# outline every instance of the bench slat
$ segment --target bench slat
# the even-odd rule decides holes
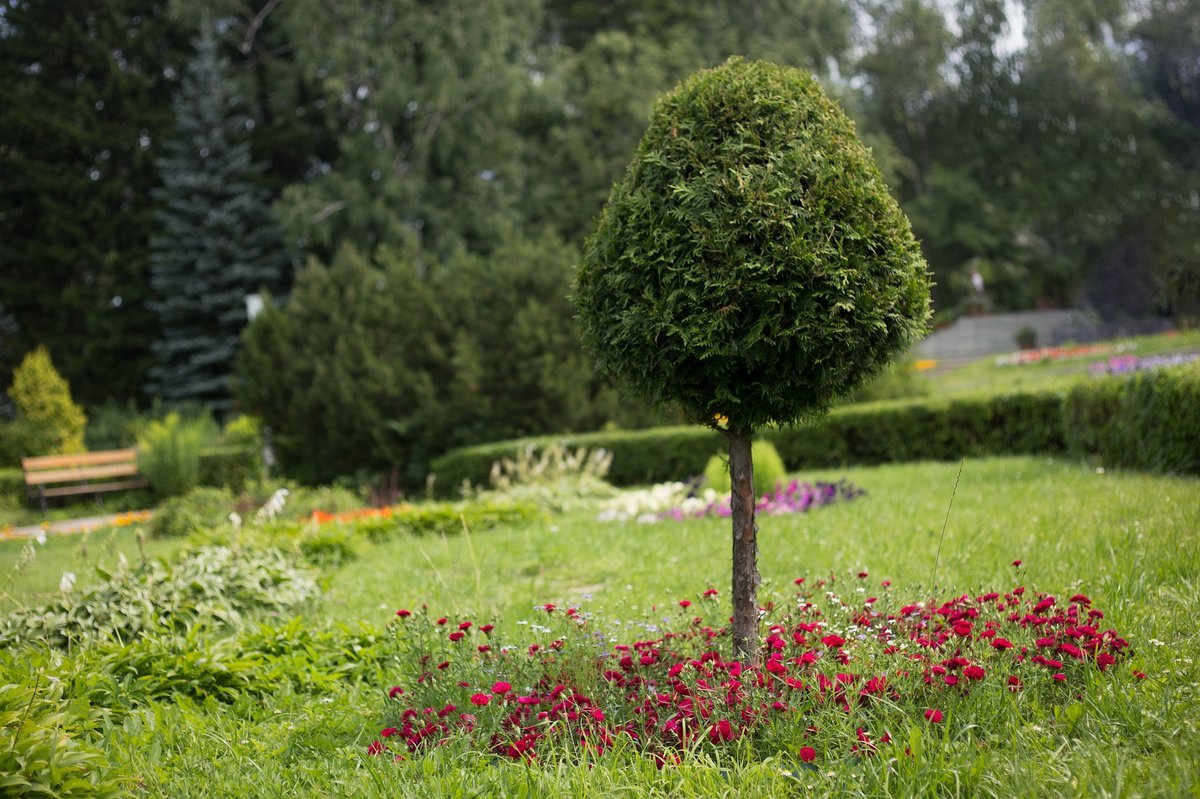
[[[148,487],[149,482],[143,479],[125,481],[80,485],[47,488],[42,492],[44,496],[49,497],[67,496],[85,494],[92,494],[97,492]]]
[[[29,473],[25,474],[25,483],[31,486],[116,477],[134,476],[138,474],[138,467],[136,463],[128,463],[72,469],[68,468]]]
[[[135,447],[125,449],[72,454],[29,457],[22,459],[22,468],[27,471],[64,468],[64,467],[85,466],[114,463],[137,462],[137,451]]]

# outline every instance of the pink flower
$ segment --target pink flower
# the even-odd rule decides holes
[[[491,696],[486,693],[475,693],[470,698],[471,703],[476,706],[485,706],[489,704],[491,700]]]
[[[816,759],[817,755],[816,750],[810,746],[805,746],[800,748],[799,752],[799,756],[802,761],[806,763],[811,763]]]
[[[927,709],[924,713],[924,718],[931,723],[940,723],[945,719],[942,711],[935,709]]]
[[[831,634],[821,638],[821,643],[830,648],[839,647],[845,644],[845,639],[835,634]]]
[[[512,690],[511,684],[505,681],[497,681],[492,687],[492,692],[496,694],[503,694]]]

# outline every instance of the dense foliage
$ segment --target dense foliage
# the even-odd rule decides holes
[[[929,303],[926,267],[909,226],[847,118],[806,73],[733,58],[720,68],[696,74],[660,101],[624,179],[614,190],[586,247],[575,290],[584,342],[602,372],[628,381],[637,392],[657,403],[678,403],[692,420],[705,423],[722,416],[731,430],[751,430],[769,422],[786,423],[822,410],[872,375],[923,332]]]
[[[347,245],[327,267],[313,260],[299,275],[289,303],[268,309],[248,330],[238,369],[241,402],[276,432],[274,440],[284,469],[299,479],[315,481],[366,471],[385,472],[395,466],[404,485],[422,486],[431,458],[456,445],[551,431],[593,429],[611,420],[637,422],[649,418],[646,411],[622,405],[614,389],[600,384],[578,348],[567,295],[573,251],[555,239],[508,240],[487,260],[463,252],[443,262],[408,251],[382,249],[371,260]]]
[[[248,321],[248,298],[262,291],[278,291],[284,284],[291,267],[279,227],[271,216],[268,193],[254,182],[259,170],[252,164],[248,134],[253,125],[230,88],[228,68],[218,57],[216,42],[208,30],[197,42],[197,54],[188,66],[173,105],[175,129],[158,164],[163,186],[157,191],[159,232],[151,240],[150,282],[155,292],[150,306],[157,315],[164,333],[153,345],[156,360],[150,371],[146,391],[170,404],[203,403],[217,411],[228,411],[232,404],[231,371],[241,332]]]
[[[201,25],[210,26],[229,65],[229,88],[246,100],[252,160],[265,166],[250,182],[268,191],[289,248],[329,266],[347,243],[375,265],[386,247],[424,263],[493,258],[515,234],[567,272],[587,229],[631,156],[656,98],[686,75],[735,53],[810,70],[850,113],[912,225],[934,277],[938,315],[1068,304],[1091,306],[1111,325],[1136,325],[1149,314],[1195,319],[1200,310],[1200,234],[1194,222],[1200,159],[1200,114],[1195,57],[1200,5],[1195,0],[1002,2],[727,0],[696,5],[670,0],[592,4],[567,0],[507,0],[480,6],[472,3],[268,1],[71,0],[13,4],[0,27],[0,381],[35,345],[44,344],[88,411],[106,400],[149,402],[147,373],[163,330],[150,304],[150,241],[162,232],[165,144],[176,121],[172,106]],[[541,403],[540,412],[571,417],[578,398],[560,386]],[[517,434],[477,419],[470,440]],[[534,335],[523,342],[547,362],[564,355]],[[485,386],[467,399],[484,406],[500,400]],[[490,339],[466,314],[466,338]],[[985,280],[982,297],[970,285],[973,269]],[[444,370],[460,369],[445,347]],[[305,436],[274,423],[275,434]]]

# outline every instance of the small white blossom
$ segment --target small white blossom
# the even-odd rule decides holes
[[[70,592],[75,584],[77,579],[76,574],[69,571],[64,572],[60,581],[59,590],[65,594]]]

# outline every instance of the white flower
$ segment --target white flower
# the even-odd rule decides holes
[[[45,546],[47,538],[46,533],[44,529],[37,529],[33,534],[33,539],[37,544]]]
[[[67,570],[62,576],[59,587],[60,591],[65,594],[71,591],[77,579],[76,574]]]
[[[242,519],[236,511],[229,513],[228,518],[235,532],[239,530],[242,524]]]

